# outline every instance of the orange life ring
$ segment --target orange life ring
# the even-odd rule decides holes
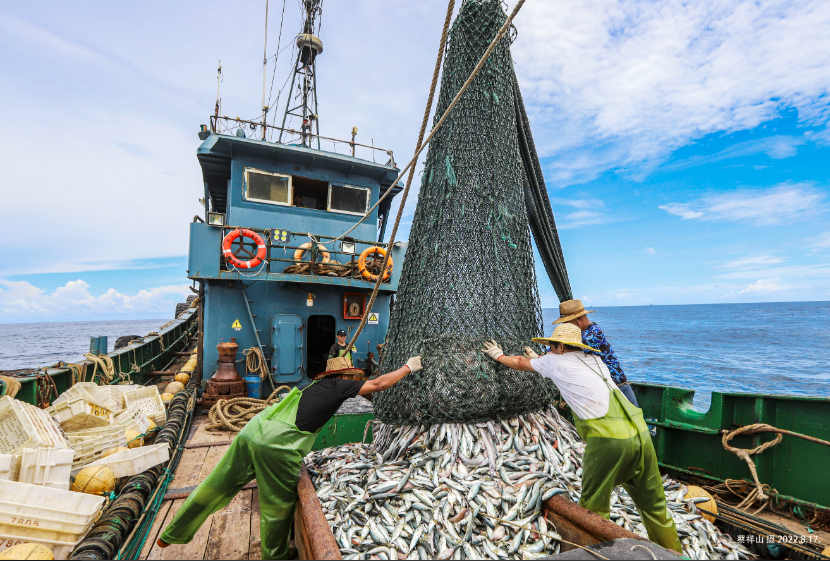
[[[235,267],[251,269],[260,265],[266,256],[267,248],[262,237],[254,231],[246,229],[235,229],[225,236],[222,243],[222,253],[227,262]],[[239,237],[246,237],[252,239],[257,245],[257,251],[256,256],[247,261],[240,260],[233,252],[231,248],[232,243]],[[250,255],[254,255],[243,248],[239,248]]]
[[[310,251],[312,247],[312,242],[306,242],[297,249],[294,254],[294,261],[301,261],[303,257],[307,250]],[[330,254],[324,249],[317,250],[322,254],[323,258],[322,263],[326,263],[330,262]],[[319,244],[317,245],[322,248]]]
[[[386,257],[386,249],[375,246],[366,249],[360,255],[358,263],[358,268],[363,278],[370,281],[375,281],[378,279],[378,275],[369,272],[366,267],[366,259],[371,255],[378,254],[382,257]],[[384,271],[383,281],[389,280],[393,266],[393,261],[391,256],[388,261],[386,271]]]

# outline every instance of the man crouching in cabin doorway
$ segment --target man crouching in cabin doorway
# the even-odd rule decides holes
[[[157,545],[163,548],[171,544],[189,543],[201,526],[210,515],[224,507],[251,481],[256,478],[261,508],[260,528],[263,559],[284,559],[289,557],[289,537],[298,498],[297,484],[304,457],[309,453],[318,433],[346,399],[359,395],[363,396],[390,388],[410,373],[421,369],[421,357],[417,356],[409,359],[403,367],[368,381],[356,381],[329,377],[333,372],[325,372],[302,391],[294,388],[277,403],[269,406],[248,422],[232,442],[227,452],[205,480],[191,493],[157,541]]]

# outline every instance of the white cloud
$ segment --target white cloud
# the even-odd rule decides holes
[[[24,317],[29,320],[53,317],[82,317],[92,314],[96,316],[105,316],[159,314],[163,317],[168,316],[176,303],[182,301],[191,293],[187,285],[168,285],[140,291],[133,295],[123,294],[112,288],[96,296],[90,292],[88,283],[80,279],[71,281],[49,293],[26,281],[11,281],[0,278],[0,315],[6,319]]]
[[[744,289],[738,292],[738,294],[763,293],[777,292],[783,290],[793,288],[793,285],[782,285],[772,279],[759,279],[759,280],[751,284]]]
[[[609,168],[634,166],[662,160],[674,150],[709,133],[751,129],[794,107],[805,124],[824,127],[830,118],[828,88],[830,73],[826,52],[830,52],[830,3],[822,0],[719,0],[646,2],[607,0],[577,0],[565,3],[545,2],[527,3],[517,18],[518,38],[513,49],[518,74],[534,128],[534,136],[542,156],[557,156],[547,169],[552,182],[564,184],[589,180]],[[779,139],[777,143],[753,147],[773,158],[792,156],[800,140]]]
[[[759,226],[776,225],[803,219],[821,212],[825,210],[821,203],[825,197],[824,193],[816,189],[809,183],[785,184],[765,190],[739,190],[731,192],[706,196],[694,203],[671,203],[658,207],[670,214],[686,219],[696,219],[718,221],[736,221],[747,222]]]
[[[739,269],[754,269],[763,266],[773,265],[784,262],[785,258],[769,255],[758,255],[754,256],[744,257],[727,262],[721,265],[720,268]]]
[[[551,201],[556,219],[557,228],[563,230],[576,228],[582,226],[604,223],[607,217],[604,211],[604,205],[603,201],[593,198],[559,198],[553,197]],[[566,212],[558,211],[556,207],[561,205],[568,206],[577,210],[571,212]]]
[[[818,251],[830,248],[830,231],[823,233],[808,240],[811,249]]]
[[[652,247],[646,247],[645,249],[645,253],[651,255],[652,255],[656,254],[656,250]]]

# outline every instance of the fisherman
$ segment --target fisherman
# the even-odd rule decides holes
[[[171,522],[159,537],[157,544],[163,548],[171,544],[188,544],[208,517],[225,506],[251,481],[256,478],[261,508],[260,528],[263,559],[286,559],[290,553],[288,539],[298,497],[297,484],[304,457],[309,453],[319,431],[336,412],[346,399],[359,395],[363,396],[390,388],[410,373],[421,369],[421,356],[409,358],[404,367],[367,381],[359,381],[327,377],[326,371],[302,391],[295,387],[277,403],[270,405],[247,423],[232,442],[227,452],[208,476],[188,497]]]
[[[619,362],[613,349],[599,326],[588,319],[587,314],[595,312],[585,310],[580,300],[568,300],[559,304],[560,318],[553,322],[555,325],[567,322],[580,328],[582,332],[582,343],[598,351],[582,351],[586,354],[598,353],[610,372],[612,378],[619,389],[632,404],[639,406],[631,386]]]
[[[525,356],[506,356],[495,341],[487,342],[483,351],[499,363],[516,370],[535,371],[554,382],[574,414],[575,425],[579,434],[586,442],[584,457],[580,505],[607,519],[610,518],[611,494],[617,485],[623,485],[637,506],[650,539],[661,546],[682,553],[682,549],[673,519],[667,510],[665,494],[654,448],[641,410],[625,399],[612,378],[606,365],[594,354],[584,355],[582,350],[597,351],[583,343],[579,328],[569,323],[562,323],[556,327],[549,338],[533,338],[534,342],[551,346],[551,352],[539,358],[529,347],[525,347]]]
[[[351,349],[347,349],[346,339],[347,333],[345,330],[341,329],[336,332],[336,341],[329,350],[329,358],[344,357],[348,359],[351,364],[351,352],[356,351],[356,349],[353,345]]]

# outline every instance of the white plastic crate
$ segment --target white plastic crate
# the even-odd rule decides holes
[[[110,425],[114,417],[112,411],[81,397],[73,397],[65,401],[56,404],[46,410],[59,422],[64,431],[68,432],[97,427],[104,427]]]
[[[72,542],[67,542],[40,538],[24,537],[14,534],[8,534],[0,533],[0,553],[16,545],[23,543],[38,543],[43,545],[50,549],[55,560],[64,560],[68,559],[72,552],[80,543],[84,538],[82,537]]]
[[[41,448],[37,449],[22,449],[18,482],[49,487],[68,491],[70,486],[70,476],[75,454],[74,450],[67,450],[52,448]],[[4,533],[1,528],[0,533]]]
[[[163,410],[158,412],[153,415],[149,416],[159,428],[166,422],[166,412],[167,411]]]
[[[135,430],[142,434],[146,433],[150,429],[150,424],[148,419],[149,415],[145,414],[138,404],[134,403],[125,408],[127,409],[117,416],[115,422],[121,425],[126,430]]]
[[[20,464],[20,455],[4,454],[0,454],[0,481],[4,480],[17,481]]]
[[[109,391],[93,382],[78,382],[66,390],[57,398],[53,401],[53,405],[67,401],[77,397],[83,398],[102,407],[111,411],[116,407],[116,403],[111,397]]]
[[[169,460],[169,448],[167,444],[158,444],[126,450],[98,460],[88,465],[104,465],[110,468],[117,478],[125,477],[135,475],[164,462]]]
[[[74,450],[74,459],[72,462],[72,471],[74,472],[99,459],[102,453],[114,447],[127,445],[126,432],[123,430],[98,436],[69,436],[70,442]]]
[[[68,449],[68,445],[44,411],[9,396],[5,396],[0,399],[0,454],[14,454],[24,448],[53,447]]]
[[[140,388],[140,386],[133,384],[120,384],[114,385],[101,386],[101,389],[105,391],[115,403],[118,411],[126,409],[124,401],[124,394],[130,391]]]
[[[154,416],[156,413],[165,411],[164,404],[162,400],[157,387],[152,385],[125,393],[124,397],[126,406],[137,405],[139,409],[143,412],[145,416]]]
[[[94,522],[100,517],[100,513],[105,501],[104,497],[9,481],[0,481],[0,552],[17,544],[29,542],[41,543],[49,547],[56,559],[66,559]]]

